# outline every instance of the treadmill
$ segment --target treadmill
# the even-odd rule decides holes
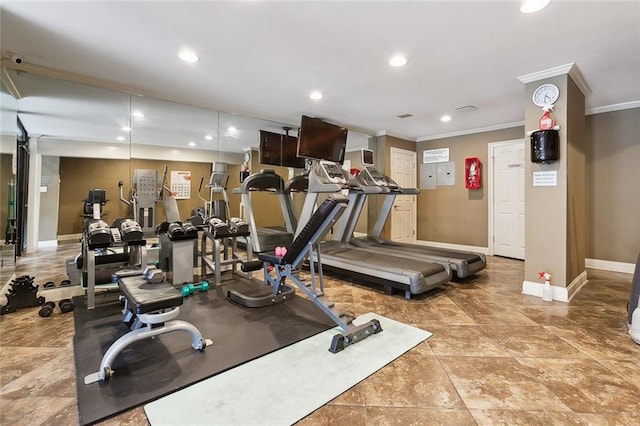
[[[352,216],[339,227],[335,238],[372,253],[395,253],[399,252],[410,257],[426,261],[449,265],[456,278],[466,278],[486,268],[486,258],[484,254],[440,248],[416,244],[396,242],[384,239],[380,235],[392,208],[397,195],[417,195],[420,191],[416,188],[401,188],[391,179],[383,174],[371,165],[366,165],[357,179],[364,188],[371,187],[378,187],[384,189],[380,192],[385,198],[371,233],[367,236],[354,238],[353,232],[364,203],[367,193],[372,194],[372,191],[364,191],[357,195],[353,201],[353,211],[349,212]]]
[[[402,255],[396,251],[389,250],[383,254],[361,249],[343,241],[336,240],[322,242],[319,253],[315,255],[314,260],[320,260],[325,268],[350,276],[354,276],[369,282],[383,285],[386,294],[392,294],[395,288],[403,291],[406,298],[429,291],[446,283],[451,279],[451,268],[446,264],[442,264],[422,261]],[[313,212],[319,193],[333,193],[348,189],[352,191],[362,191],[362,186],[355,184],[350,188],[348,181],[349,172],[343,171],[336,163],[325,161],[318,161],[310,171],[308,175],[308,189],[307,194],[299,222],[297,233],[305,225]],[[348,206],[343,217],[349,215],[352,206]],[[381,191],[377,188],[371,189],[375,191]]]
[[[284,181],[273,169],[262,169],[260,172],[252,174],[245,179],[240,187],[233,190],[233,194],[240,194],[245,209],[246,219],[249,225],[252,245],[253,244],[253,252],[258,253],[272,250],[280,246],[289,247],[293,240],[293,232],[295,228],[290,197],[284,190],[285,186]],[[285,227],[278,226],[270,227],[257,227],[255,217],[255,213],[252,208],[250,194],[255,191],[263,191],[272,193],[278,196],[282,213],[285,223]]]

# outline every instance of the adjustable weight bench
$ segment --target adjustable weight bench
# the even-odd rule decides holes
[[[289,294],[289,287],[284,284],[288,277],[303,293],[345,332],[334,336],[329,350],[333,353],[343,350],[346,346],[357,342],[382,331],[379,321],[374,319],[360,325],[352,324],[353,317],[338,311],[334,308],[334,304],[324,297],[322,265],[320,253],[320,242],[346,209],[348,199],[338,194],[333,194],[320,204],[303,229],[294,240],[284,256],[277,256],[274,251],[259,253],[258,256],[263,265],[265,281],[273,287],[271,298],[275,303],[287,299],[281,295]],[[294,272],[306,259],[310,259],[310,272],[311,284],[308,286],[301,282]],[[227,296],[231,299],[246,306],[252,306],[242,302],[246,297],[232,290]],[[315,249],[317,261],[314,266],[313,255]],[[268,273],[269,266],[273,267],[273,275]],[[317,275],[315,269],[317,266]]]
[[[176,331],[183,331],[191,334],[192,346],[195,350],[203,351],[208,346],[212,344],[211,340],[203,338],[199,330],[192,323],[175,319],[179,314],[179,307],[183,302],[183,297],[180,291],[164,280],[159,283],[151,283],[141,274],[139,275],[123,277],[118,280],[118,285],[121,291],[125,302],[122,321],[130,326],[131,331],[123,335],[112,344],[104,355],[100,364],[99,371],[85,376],[84,383],[89,384],[100,381],[107,381],[114,373],[112,366],[113,362],[122,351],[134,342]]]

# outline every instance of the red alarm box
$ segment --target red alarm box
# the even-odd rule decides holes
[[[481,184],[481,164],[479,158],[475,157],[470,157],[465,159],[465,189],[476,189],[480,188]]]

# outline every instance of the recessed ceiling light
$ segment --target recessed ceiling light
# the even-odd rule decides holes
[[[407,59],[403,56],[399,55],[395,56],[389,60],[389,65],[393,66],[394,67],[399,67],[403,66],[407,63]]]
[[[449,115],[444,115],[439,119],[443,122],[448,122],[452,120],[452,117]]]
[[[192,141],[191,140],[188,144],[189,146],[194,147],[196,146],[196,143]]]
[[[525,0],[521,6],[520,9],[521,12],[526,14],[536,12],[542,9],[547,6],[550,2],[550,0]]]
[[[232,133],[237,131],[237,129],[233,126],[229,126],[227,130]]]
[[[205,139],[209,141],[213,140],[213,137],[210,135],[205,135],[204,138]]]
[[[131,127],[127,126],[125,126],[120,129],[126,132],[130,132],[132,130]]]
[[[181,60],[191,63],[196,62],[200,59],[199,58],[193,51],[186,50],[181,52],[178,55]]]
[[[309,97],[313,100],[319,100],[323,98],[323,96],[321,92],[319,91],[314,91],[310,93]]]
[[[131,113],[132,116],[138,118],[144,118],[144,114],[142,112],[138,111],[135,111]]]
[[[126,138],[122,136],[118,136],[116,139],[119,141],[124,141],[125,139]]]

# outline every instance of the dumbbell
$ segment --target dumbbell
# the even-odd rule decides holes
[[[184,285],[181,289],[181,292],[184,297],[188,296],[192,294],[196,291],[204,292],[208,291],[209,285],[208,281],[203,281],[196,285],[192,284],[188,284]]]
[[[49,317],[53,312],[56,306],[54,302],[46,302],[41,308],[37,314],[41,317]],[[66,313],[70,312],[74,310],[74,304],[71,299],[61,299],[58,305],[62,313]]]
[[[46,302],[41,308],[38,313],[39,316],[44,318],[48,317],[52,314],[55,307],[55,303],[53,302]]]
[[[62,313],[66,313],[71,312],[73,311],[75,306],[71,299],[62,299],[58,304]]]

